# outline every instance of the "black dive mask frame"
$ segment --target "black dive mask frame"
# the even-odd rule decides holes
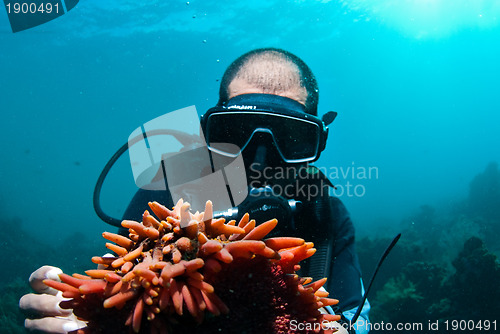
[[[271,135],[278,151],[285,163],[300,163],[316,161],[325,148],[329,130],[328,126],[336,117],[338,113],[331,111],[325,114],[322,119],[306,112],[305,106],[295,100],[281,96],[269,94],[241,94],[220,105],[209,109],[200,119],[201,127],[205,136],[207,146],[213,152],[234,158],[243,152],[252,140],[253,136],[258,132],[264,132]],[[305,146],[307,152],[299,153],[293,157],[291,153],[297,144]],[[237,146],[240,151],[233,151],[225,150],[224,144],[220,145],[224,141]],[[286,132],[285,138],[279,138],[278,132]]]

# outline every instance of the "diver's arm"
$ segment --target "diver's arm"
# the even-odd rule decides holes
[[[329,277],[327,283],[327,289],[333,298],[339,299],[338,309],[339,309],[346,321],[350,321],[361,303],[364,291],[362,283],[360,266],[355,248],[354,226],[347,210],[340,200],[332,197],[331,200],[332,211],[334,218],[334,226],[336,234],[333,255],[333,260]],[[368,315],[370,307],[367,301],[363,307],[363,311],[357,321],[358,327],[354,326],[357,334],[367,333],[369,328],[368,323]]]

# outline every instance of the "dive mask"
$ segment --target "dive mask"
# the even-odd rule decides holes
[[[305,112],[305,106],[296,101],[286,97],[268,94],[242,94],[231,99],[223,105],[209,109],[201,118],[201,124],[208,148],[212,151],[227,157],[236,158],[249,145],[255,135],[259,133],[266,133],[270,135],[282,159],[287,163],[297,163],[316,161],[325,147],[328,133],[328,125],[334,120],[337,114],[336,112],[329,112],[321,119]]]

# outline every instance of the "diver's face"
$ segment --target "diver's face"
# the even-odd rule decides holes
[[[268,167],[274,168],[287,165],[281,157],[270,135],[266,133],[257,133],[252,139],[251,145],[247,146],[242,153],[242,156],[248,173],[253,173],[257,175],[263,175],[261,172]],[[246,82],[245,80],[237,78],[228,85],[228,95],[229,99],[239,95],[248,94],[270,94],[262,89]],[[307,90],[303,86],[274,94],[292,99],[304,105],[307,97]],[[251,177],[252,175],[247,175]]]

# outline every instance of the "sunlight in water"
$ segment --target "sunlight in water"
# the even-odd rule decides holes
[[[344,6],[352,11],[360,12],[364,19],[372,19],[377,20],[400,31],[404,34],[420,39],[446,37],[462,30],[493,27],[499,24],[500,18],[500,1],[482,0],[384,0],[377,1],[368,0],[351,0],[342,2]]]

